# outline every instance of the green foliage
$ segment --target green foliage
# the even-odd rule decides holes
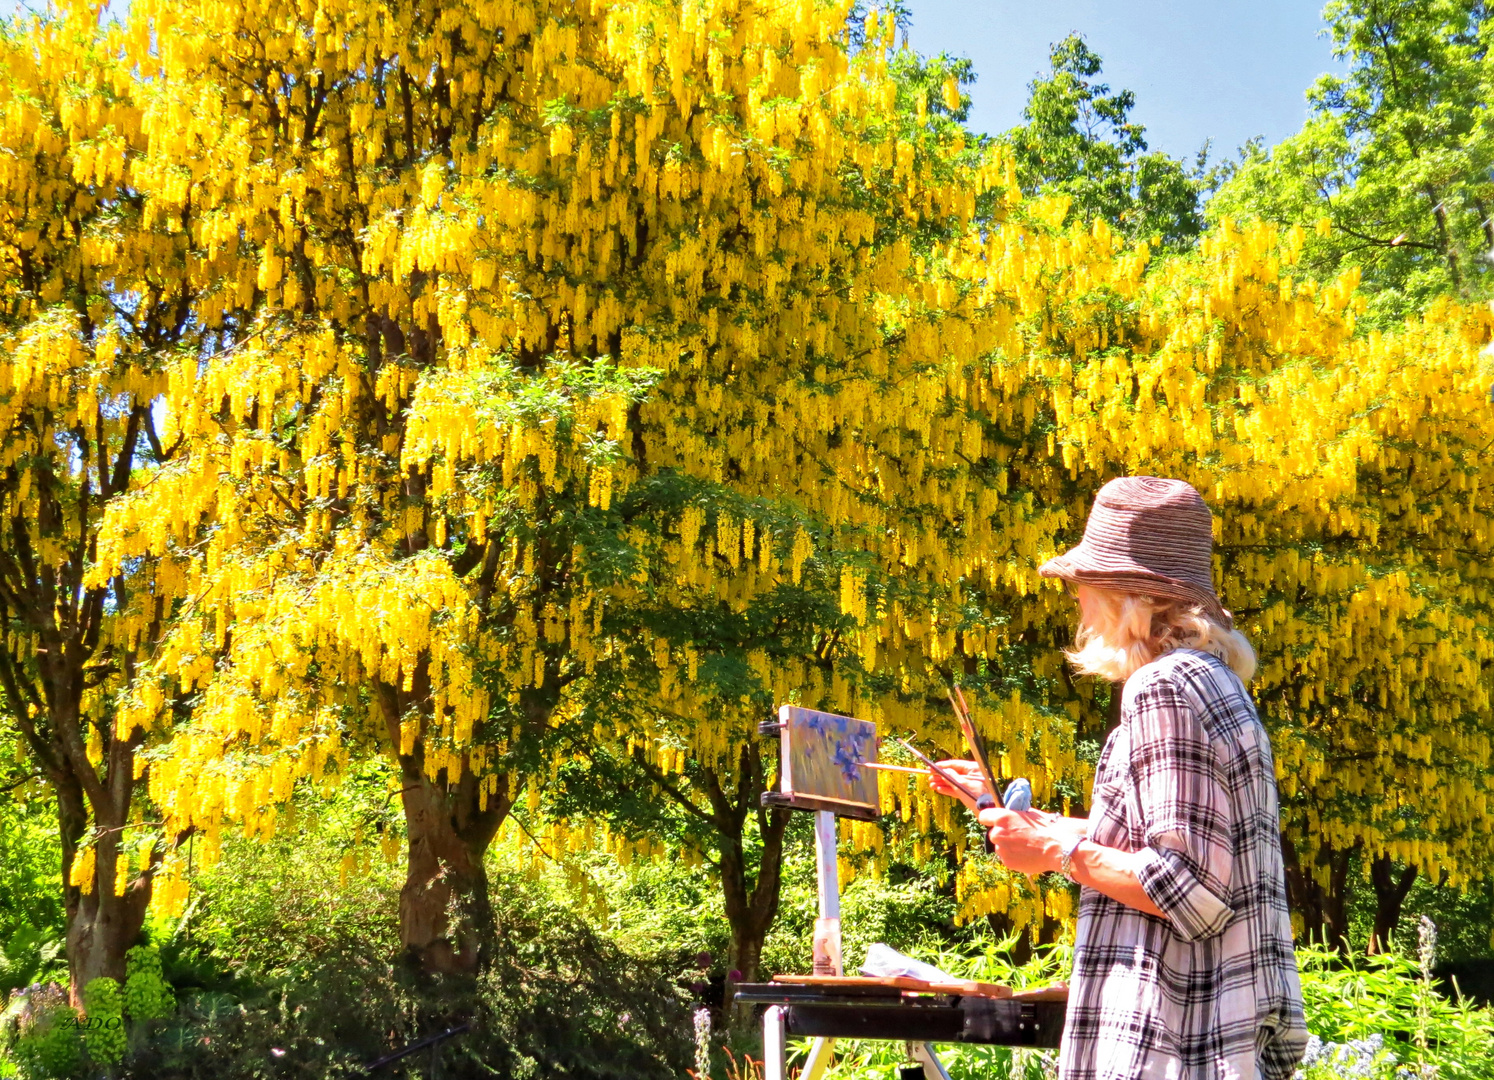
[[[1487,50],[1487,6],[1480,0],[1335,0],[1324,9],[1337,56],[1348,64],[1347,76],[1323,75],[1308,93],[1311,116],[1301,131],[1268,150],[1256,143],[1247,146],[1233,176],[1208,203],[1209,218],[1255,216],[1283,224],[1309,226],[1325,216],[1333,223],[1331,236],[1309,240],[1300,266],[1319,280],[1335,277],[1351,265],[1360,265],[1371,299],[1367,319],[1378,326],[1400,321],[1445,293],[1476,299],[1490,296],[1490,264],[1481,254],[1494,247],[1494,146],[1484,114],[1494,86]]]
[[[1379,1036],[1388,1052],[1382,1064],[1387,1076],[1396,1065],[1436,1065],[1439,1080],[1485,1080],[1489,1075],[1489,1047],[1494,1044],[1494,1010],[1475,1007],[1465,1000],[1451,1001],[1433,991],[1428,973],[1414,961],[1393,953],[1369,957],[1351,955],[1347,958],[1318,947],[1297,948],[1308,1024],[1312,1033],[1327,1043],[1346,1044]]]
[[[60,863],[55,805],[50,799],[19,799],[14,793],[28,791],[36,781],[16,782],[10,793],[3,792],[3,777],[24,774],[9,743],[0,748],[0,811],[0,917],[0,994],[66,974],[62,952],[65,924],[57,878]]]
[[[98,977],[88,982],[83,989],[84,1010],[86,1015],[83,1038],[88,1055],[93,1061],[104,1064],[117,1064],[123,1057],[127,1042],[123,1024],[123,998],[117,981],[107,977]]]
[[[65,977],[66,969],[62,936],[48,938],[43,931],[29,923],[23,922],[15,926],[0,950],[0,992],[6,992],[44,981],[49,977]]]
[[[1183,248],[1201,233],[1204,223],[1199,201],[1204,184],[1201,175],[1190,175],[1179,161],[1159,152],[1148,152],[1144,127],[1130,117],[1136,98],[1130,89],[1111,93],[1109,85],[1095,81],[1103,63],[1078,34],[1072,34],[1051,47],[1049,72],[1030,83],[1023,124],[1000,137],[1014,155],[1018,182],[1024,194],[1052,194],[1072,197],[1074,211],[1085,220],[1103,219],[1128,237],[1142,239],[1160,237],[1165,245]],[[1202,173],[1207,147],[1200,152],[1197,172]]]
[[[163,979],[160,955],[156,949],[147,945],[138,945],[127,952],[127,977],[124,990],[125,1008],[131,1019],[137,1021],[158,1019],[167,1016],[176,1009],[176,1001],[170,985]]]
[[[0,1054],[0,1075],[6,1075],[6,1066],[21,1080],[70,1080],[80,1074],[83,1062],[83,1046],[77,1013],[68,1005],[66,992],[58,984],[46,984],[12,995],[0,1021],[0,1046],[6,1051]]]
[[[657,956],[622,948],[534,885],[499,871],[492,885],[500,938],[493,966],[478,979],[420,975],[395,963],[401,866],[367,860],[368,850],[356,848],[362,869],[340,886],[337,865],[362,822],[357,805],[368,794],[348,790],[328,800],[304,799],[294,819],[268,844],[244,840],[227,842],[222,862],[201,876],[194,909],[160,949],[164,973],[179,972],[177,1011],[154,1027],[125,1064],[121,1077],[221,1080],[277,1075],[360,1076],[366,1064],[433,1033],[470,1021],[473,1031],[443,1043],[439,1056],[446,1074],[617,1080],[682,1074],[689,1059],[689,1017],[683,994],[671,983],[671,966]],[[390,1078],[426,1076],[432,1057],[425,1051],[379,1073]]]

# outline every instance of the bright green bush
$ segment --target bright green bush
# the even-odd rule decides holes
[[[421,976],[399,965],[396,921],[402,868],[379,861],[340,886],[336,869],[347,836],[339,805],[321,806],[269,843],[229,841],[219,866],[199,878],[194,910],[183,926],[159,927],[161,971],[176,983],[177,1009],[155,1024],[118,1071],[119,1080],[234,1080],[276,1076],[361,1077],[367,1064],[420,1038],[470,1020],[472,1031],[443,1043],[439,1055],[442,1076],[556,1077],[572,1080],[634,1080],[683,1076],[690,1059],[690,1017],[684,995],[674,984],[671,969],[644,949],[624,949],[535,884],[498,872],[491,890],[500,934],[492,967],[479,978]],[[428,1076],[433,1058],[427,1050],[376,1074],[388,1080]]]
[[[111,1065],[119,1063],[123,1058],[127,1043],[123,1017],[123,998],[117,981],[107,977],[99,977],[88,981],[83,990],[85,1021],[82,1038],[88,1055],[94,1062]]]
[[[150,945],[138,945],[127,952],[127,975],[124,992],[125,1008],[132,1020],[139,1021],[158,1019],[169,1015],[176,1007],[175,997],[170,986],[163,978],[160,954]]]
[[[1416,1070],[1435,1065],[1437,1080],[1490,1080],[1494,1075],[1494,1008],[1479,1008],[1464,1000],[1450,1001],[1431,988],[1430,965],[1395,954],[1342,957],[1331,951],[1315,947],[1297,948],[1309,1029],[1324,1043],[1345,1046],[1378,1038],[1384,1042],[1371,1075],[1391,1077],[1403,1068]],[[1323,1063],[1324,1077],[1355,1075],[1346,1061]]]
[[[23,1080],[69,1080],[80,1075],[83,1063],[83,1046],[77,1014],[68,1004],[66,991],[58,984],[36,985],[11,995],[0,1021],[0,1075],[11,1075]]]

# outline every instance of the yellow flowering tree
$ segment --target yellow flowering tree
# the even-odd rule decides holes
[[[139,466],[168,459],[173,447],[162,443],[151,404],[164,387],[164,370],[178,348],[198,348],[179,235],[147,216],[129,176],[145,145],[133,81],[116,30],[100,30],[90,9],[9,25],[0,36],[0,333],[0,619],[0,720],[33,760],[58,808],[67,954],[75,993],[95,976],[125,977],[125,954],[140,933],[163,848],[157,822],[145,821],[143,734],[114,726],[114,703],[124,686],[151,657],[167,608],[155,586],[152,559],[139,560],[93,579],[97,537],[106,509],[136,487]]]
[[[564,4],[515,0],[470,4],[246,2],[132,4],[129,33],[151,152],[135,171],[153,221],[183,222],[199,321],[221,347],[173,367],[164,415],[180,453],[111,513],[100,572],[159,558],[158,587],[183,602],[121,716],[121,730],[176,728],[150,779],[170,828],[200,827],[209,855],[224,822],[264,834],[299,778],[335,778],[349,753],[375,749],[398,762],[409,841],[401,932],[413,956],[432,968],[476,965],[490,928],[481,855],[529,774],[548,775],[556,805],[613,827],[559,829],[563,842],[660,850],[641,800],[672,798],[692,824],[680,841],[719,869],[733,930],[732,966],[748,977],[776,908],[783,819],[757,804],[772,779],[755,733],[768,705],[788,700],[868,717],[956,750],[943,692],[962,680],[1010,775],[1031,775],[1042,804],[1081,800],[1089,779],[1075,739],[1102,731],[1108,695],[1066,676],[1060,652],[1073,612],[1035,566],[1076,534],[1097,485],[1122,471],[1176,474],[1197,484],[1221,515],[1220,580],[1265,660],[1258,689],[1279,739],[1302,906],[1332,881],[1335,851],[1403,851],[1477,874],[1487,783],[1464,764],[1442,810],[1373,785],[1363,753],[1431,776],[1459,753],[1487,758],[1485,640],[1476,626],[1478,557],[1487,547],[1473,373],[1482,317],[1444,308],[1392,338],[1355,339],[1353,278],[1322,288],[1290,280],[1305,235],[1224,225],[1192,254],[1158,263],[1098,225],[1065,229],[1063,199],[1017,204],[1008,163],[965,143],[958,80],[891,47],[891,26],[873,13],[852,49],[844,4]],[[1069,914],[1068,888],[1029,884],[971,857],[956,882],[968,914],[1009,913],[1019,925]],[[884,797],[916,834],[963,838],[949,802],[889,786]],[[883,832],[858,824],[848,838],[876,864]],[[1426,403],[1408,369],[1451,391]],[[1411,717],[1432,742],[1394,740]],[[186,694],[195,706],[182,722],[165,704]]]
[[[161,555],[186,608],[120,722],[127,728],[170,724],[161,702],[194,691],[193,718],[153,773],[152,792],[174,825],[202,827],[209,856],[221,821],[267,831],[296,779],[338,763],[352,744],[379,745],[401,763],[411,869],[402,908],[406,944],[428,964],[473,964],[483,923],[481,851],[519,788],[514,773],[575,745],[606,745],[672,774],[687,760],[701,771],[686,800],[725,799],[714,844],[735,859],[765,783],[754,730],[766,702],[790,697],[919,727],[966,651],[985,650],[1000,594],[970,584],[981,577],[1031,592],[1037,578],[1010,553],[1061,519],[1004,486],[1004,449],[988,450],[976,404],[1009,378],[982,360],[1015,326],[1007,305],[963,312],[942,245],[998,211],[1002,169],[962,144],[959,87],[935,70],[894,71],[890,24],[872,19],[861,51],[849,53],[844,6],[495,5],[475,9],[348,4],[307,18],[285,4],[140,5],[130,12],[154,152],[142,172],[155,214],[197,209],[189,239],[204,290],[195,315],[225,339],[219,355],[174,370],[166,414],[183,452],[113,516],[107,564]],[[738,928],[743,971],[777,903],[772,844],[763,881],[747,865],[722,876],[759,895]],[[1054,780],[1073,768],[1072,745],[1053,718],[1038,722]],[[471,939],[443,925],[451,898],[472,897]],[[1023,432],[1033,414],[1013,386],[1002,407]],[[627,692],[628,708],[604,708],[612,687]],[[258,321],[224,318],[249,304]]]
[[[1217,512],[1217,574],[1225,600],[1260,653],[1262,667],[1252,687],[1272,734],[1279,767],[1292,901],[1308,933],[1341,942],[1349,856],[1400,861],[1459,884],[1482,876],[1490,855],[1490,636],[1485,582],[1489,547],[1488,375],[1478,355],[1490,336],[1488,312],[1440,303],[1393,334],[1353,333],[1364,304],[1354,270],[1325,287],[1292,277],[1306,232],[1225,222],[1192,253],[1157,264],[1138,286],[1115,275],[1103,229],[1059,239],[1058,257],[1037,260],[1059,333],[1037,346],[1050,352],[1054,455],[1085,493],[1071,520],[1076,527],[1093,490],[1112,475],[1143,472],[1182,477],[1197,485]]]

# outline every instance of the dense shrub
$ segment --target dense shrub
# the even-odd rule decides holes
[[[158,927],[165,972],[181,997],[175,1015],[154,1025],[119,1075],[123,1078],[230,1080],[266,1077],[329,1077],[363,1075],[367,1065],[428,1035],[470,1022],[471,1030],[378,1071],[380,1077],[426,1077],[437,1058],[441,1077],[547,1077],[606,1080],[682,1075],[691,1049],[687,1004],[658,962],[624,950],[523,879],[499,875],[492,893],[500,929],[494,964],[479,978],[422,976],[396,963],[399,874],[379,863],[340,885],[337,833],[313,829],[266,846],[231,845],[222,864],[203,878],[200,903],[182,928]]]

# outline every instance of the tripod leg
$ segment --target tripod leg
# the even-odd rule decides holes
[[[950,1076],[939,1061],[930,1044],[921,1042],[909,1044],[913,1058],[922,1065],[926,1080],[951,1080]]]
[[[827,1037],[815,1037],[812,1042],[810,1052],[798,1080],[819,1080],[832,1060],[836,1039]]]
[[[787,1080],[785,1061],[785,1028],[782,1007],[774,1005],[767,1008],[764,1013],[763,1030],[764,1080]]]

